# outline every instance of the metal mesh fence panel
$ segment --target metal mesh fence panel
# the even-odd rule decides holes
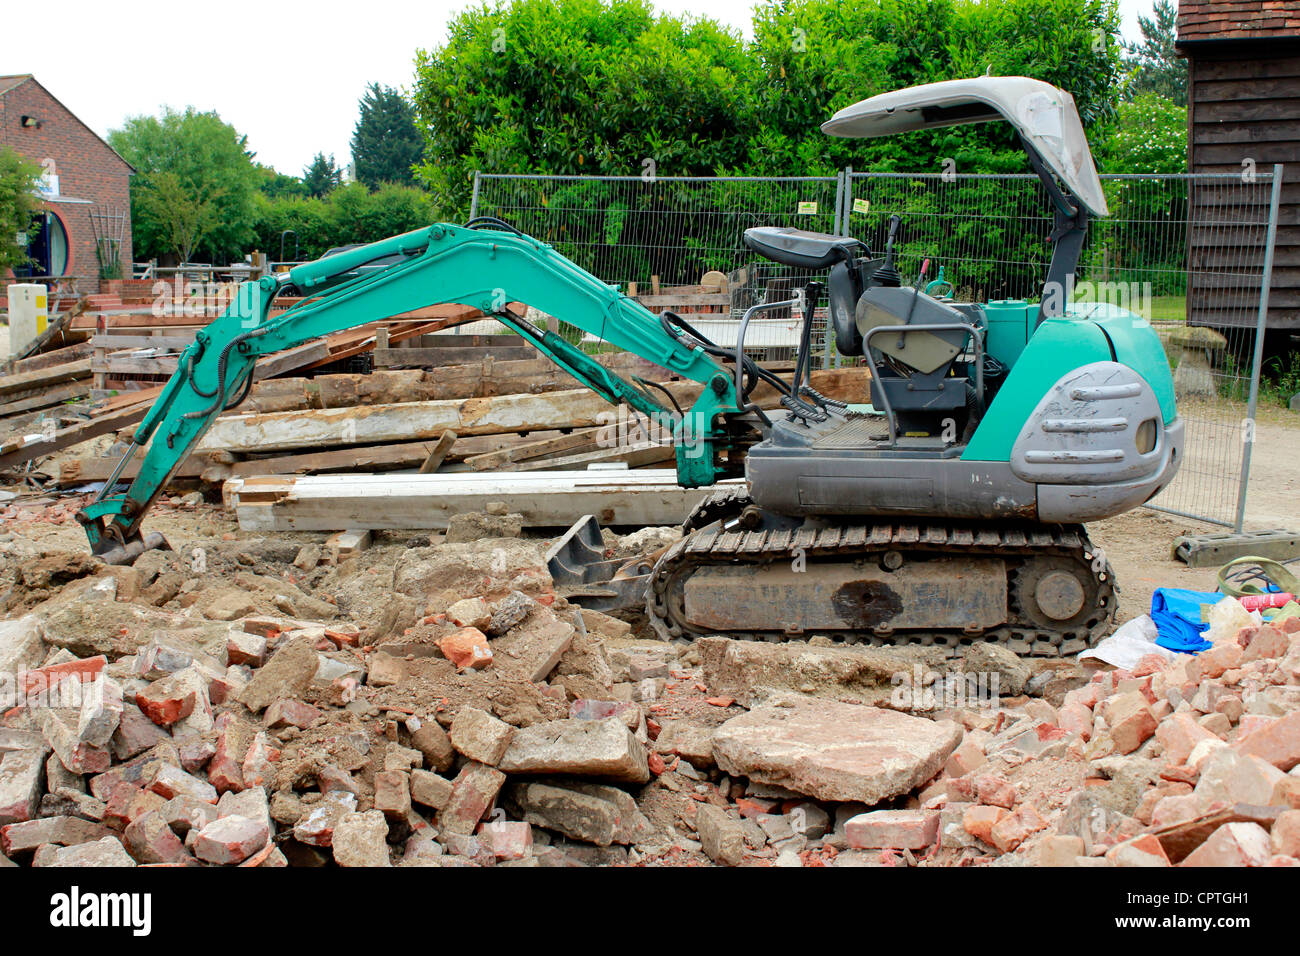
[[[635,285],[638,297],[654,311],[671,309],[723,347],[734,347],[738,318],[753,303],[782,299],[817,276],[758,258],[743,245],[743,232],[750,227],[794,225],[807,230],[830,233],[838,232],[841,177],[735,178],[684,177],[672,178],[482,175],[478,179],[472,214],[498,217],[526,233],[544,241],[603,281],[628,289]],[[803,317],[770,314],[752,323],[746,335],[746,349],[760,349],[773,359],[793,356]],[[725,299],[700,287],[701,280],[712,271],[726,276]],[[824,341],[824,314],[819,311],[814,330],[816,341]],[[572,339],[578,331],[560,321],[558,331]]]

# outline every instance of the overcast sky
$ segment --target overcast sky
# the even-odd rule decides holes
[[[371,81],[408,90],[412,80],[415,49],[440,46],[450,17],[472,0],[384,0],[372,4],[293,0],[231,5],[139,0],[126,7],[97,0],[63,0],[55,21],[37,20],[57,31],[50,43],[38,42],[39,26],[29,42],[9,44],[0,73],[31,73],[84,122],[102,136],[132,115],[157,113],[163,105],[213,110],[246,136],[259,161],[298,176],[316,152],[333,153],[340,167],[350,162],[350,137],[357,118],[357,102]],[[677,14],[706,14],[749,35],[753,0],[652,0],[657,9]],[[1153,0],[1120,0],[1126,38],[1137,37],[1137,15],[1149,15]],[[264,11],[264,18],[254,23],[252,14]]]

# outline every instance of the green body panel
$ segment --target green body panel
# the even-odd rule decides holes
[[[1081,366],[1097,361],[1116,361],[1133,369],[1152,386],[1167,425],[1176,417],[1172,375],[1160,339],[1147,321],[1123,309],[1083,302],[1066,310],[1071,317],[1044,320],[1029,338],[963,454],[963,460],[1007,462],[1020,431],[1046,393],[1064,375]],[[1037,305],[1023,306],[1027,322],[1036,321]],[[1004,326],[1002,332],[1003,348],[1014,335]],[[990,344],[989,352],[1005,362]]]
[[[180,357],[179,367],[137,430],[135,443],[148,446],[137,476],[125,494],[102,497],[78,515],[95,550],[135,537],[141,516],[223,409],[240,397],[257,358],[321,336],[433,304],[460,303],[480,309],[526,337],[541,352],[613,404],[624,403],[672,427],[677,438],[678,480],[687,487],[707,485],[729,474],[721,460],[730,440],[724,417],[740,411],[732,377],[702,349],[685,346],[663,328],[660,318],[537,240],[519,234],[438,224],[294,268],[289,278],[302,292],[316,294],[273,320],[267,316],[279,283],[273,276],[241,285],[228,310],[201,332]],[[507,303],[523,302],[706,387],[695,404],[682,415],[661,405],[650,393],[613,374],[552,331],[540,336],[534,327],[505,313]],[[386,268],[348,277],[359,265],[398,252],[409,258]]]
[[[1103,331],[1092,322],[1066,319],[1047,319],[1038,327],[989,407],[962,456],[964,460],[1009,462],[1011,450],[1024,424],[1045,394],[1063,375],[1084,364],[1111,359],[1110,346]]]
[[[1036,319],[1037,307],[1022,300],[995,300],[984,305],[983,309],[987,323],[985,345],[987,353],[1008,367],[1013,367],[1025,347],[1033,330],[1033,323]]]
[[[1137,371],[1152,388],[1159,403],[1165,425],[1170,424],[1177,416],[1173,376],[1164,347],[1154,329],[1147,320],[1119,307],[1090,303],[1076,303],[1069,308],[1069,314],[1085,315],[1104,329],[1112,343],[1117,361]]]

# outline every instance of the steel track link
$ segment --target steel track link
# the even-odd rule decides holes
[[[912,644],[944,647],[949,656],[957,656],[964,646],[980,641],[999,642],[1018,654],[1051,657],[1069,656],[1092,646],[1106,634],[1117,610],[1117,589],[1110,566],[1091,543],[1082,525],[987,525],[963,523],[847,523],[818,528],[747,531],[725,525],[749,504],[747,497],[727,491],[703,500],[684,524],[689,533],[667,550],[656,563],[647,592],[647,614],[655,632],[665,640],[713,635],[772,642],[805,640],[818,632],[840,643],[888,647]],[[962,631],[821,631],[793,635],[782,632],[717,632],[695,628],[681,618],[681,587],[696,568],[744,563],[761,564],[792,560],[798,550],[808,561],[847,560],[887,550],[899,551],[904,555],[941,553],[953,556],[987,556],[1008,559],[1008,611],[1019,618],[1010,624],[973,634]],[[1027,597],[1016,587],[1021,568],[1031,569],[1041,560],[1056,566],[1083,566],[1091,577],[1091,603],[1069,629],[1053,629],[1035,623],[1022,612]]]

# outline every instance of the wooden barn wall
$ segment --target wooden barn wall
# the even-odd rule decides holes
[[[1268,170],[1273,163],[1285,163],[1270,295],[1269,328],[1300,329],[1300,44],[1270,49],[1240,45],[1215,44],[1213,50],[1188,51],[1190,168],[1194,172],[1242,174],[1242,160],[1252,158],[1259,170]],[[1193,222],[1213,223],[1189,229],[1189,319],[1194,325],[1225,326],[1255,325],[1258,305],[1258,283],[1248,275],[1233,276],[1233,270],[1257,273],[1262,266],[1269,198],[1267,187],[1196,186],[1190,198]]]

